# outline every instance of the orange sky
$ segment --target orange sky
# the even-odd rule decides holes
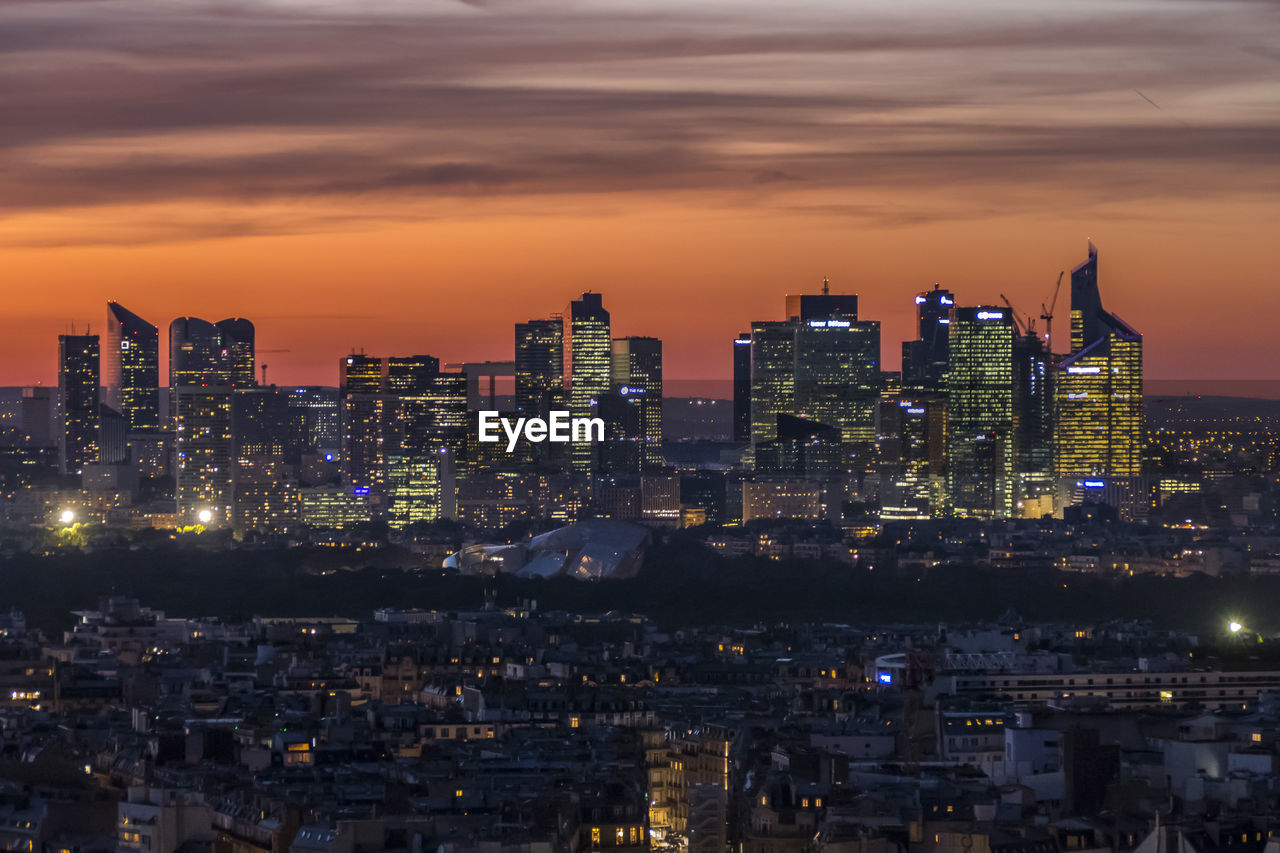
[[[513,323],[559,311],[583,289],[603,291],[616,333],[663,337],[669,378],[727,378],[731,337],[754,320],[778,317],[784,293],[816,288],[827,274],[835,291],[860,293],[862,317],[883,320],[884,367],[896,370],[900,341],[911,335],[912,295],[939,280],[969,305],[1009,296],[1020,311],[1038,313],[1059,271],[1082,260],[1087,237],[1099,246],[1104,302],[1145,334],[1149,378],[1271,378],[1276,354],[1271,331],[1280,309],[1277,191],[1280,187],[1280,19],[1269,4],[1162,0],[1105,4],[978,3],[964,19],[872,2],[853,18],[847,4],[657,3],[643,16],[599,2],[511,3],[389,4],[372,19],[355,4],[291,1],[247,3],[258,21],[229,18],[210,8],[116,0],[109,18],[94,3],[22,4],[0,7],[0,26],[14,35],[0,83],[0,141],[0,268],[6,296],[0,324],[0,385],[55,382],[56,335],[73,323],[100,328],[110,298],[161,326],[180,315],[251,318],[273,382],[335,383],[337,358],[354,347],[378,354],[432,353],[447,361],[511,358]]]

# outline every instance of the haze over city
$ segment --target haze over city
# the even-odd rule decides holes
[[[1188,0],[1070,3],[745,3],[455,2],[357,4],[344,2],[120,3],[6,3],[0,10],[5,58],[0,97],[4,157],[0,251],[7,305],[0,323],[0,384],[53,383],[56,333],[103,322],[103,302],[115,298],[162,327],[179,315],[252,317],[279,383],[334,383],[337,356],[359,347],[386,353],[433,352],[450,361],[510,358],[512,322],[560,310],[586,288],[605,292],[621,333],[663,337],[669,379],[729,378],[728,340],[747,322],[780,314],[779,293],[812,290],[828,275],[834,292],[858,292],[864,316],[884,321],[884,367],[896,368],[898,342],[911,337],[912,295],[938,281],[972,305],[1008,295],[1021,312],[1034,314],[1090,237],[1102,248],[1109,306],[1146,332],[1148,378],[1264,378],[1270,370],[1280,254],[1273,239],[1275,191],[1280,187],[1280,12],[1273,3]]]

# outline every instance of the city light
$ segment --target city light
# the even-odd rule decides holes
[[[74,511],[70,509],[64,509],[60,514],[59,518],[63,525],[71,525],[75,520],[76,516]]]
[[[207,508],[203,508],[197,514],[197,518],[200,523],[207,526],[213,519],[213,513]]]

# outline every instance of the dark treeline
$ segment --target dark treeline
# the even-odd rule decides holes
[[[1230,617],[1264,633],[1280,630],[1280,577],[1177,578],[1153,576],[1113,578],[1042,571],[1008,571],[956,566],[899,572],[871,571],[828,562],[725,558],[678,535],[650,549],[644,570],[634,579],[597,582],[466,577],[437,570],[405,571],[396,566],[415,563],[408,555],[319,554],[302,550],[209,550],[187,547],[66,553],[42,557],[22,555],[0,560],[0,608],[21,608],[32,625],[55,631],[71,624],[70,610],[94,608],[100,595],[128,595],[174,616],[250,617],[256,615],[329,615],[367,617],[378,607],[454,610],[480,608],[488,591],[503,607],[533,598],[540,609],[591,612],[614,610],[644,613],[665,627],[817,620],[869,624],[990,621],[1013,609],[1028,621],[1096,622],[1115,619],[1149,619],[1158,627],[1216,634]]]

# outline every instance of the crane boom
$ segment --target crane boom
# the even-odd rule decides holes
[[[1062,280],[1065,273],[1065,269],[1059,273],[1051,301],[1047,308],[1042,302],[1042,313],[1040,316],[1046,323],[1046,348],[1051,356],[1053,352],[1052,322]]]
[[[1019,335],[1028,334],[1028,327],[1026,322],[1019,319],[1015,309],[1006,295],[1002,293],[1000,297],[1009,310],[1015,326],[1017,328]]]

